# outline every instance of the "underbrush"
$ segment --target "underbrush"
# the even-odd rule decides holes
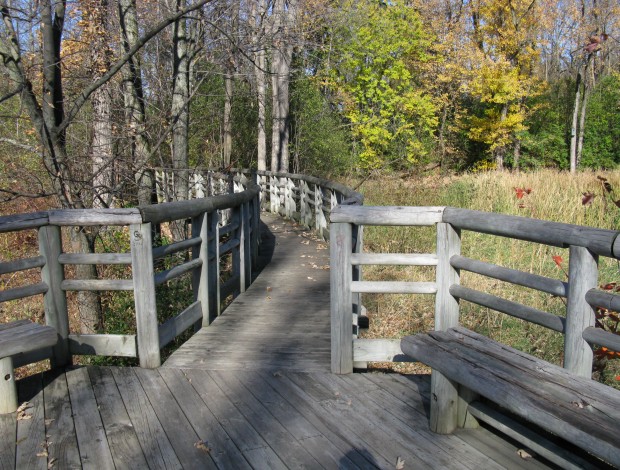
[[[452,206],[610,229],[620,229],[620,209],[613,203],[620,198],[620,172],[586,172],[575,175],[549,170],[542,170],[531,173],[487,173],[454,177],[405,178],[391,176],[365,182],[359,189],[365,196],[365,205]],[[464,256],[507,267],[558,279],[565,280],[568,267],[568,250],[532,243],[470,232],[462,232],[462,252]],[[563,360],[563,336],[552,331],[461,300],[461,324],[496,340],[560,365]],[[373,295],[364,295],[363,302],[370,318],[370,327],[363,336],[374,338],[399,338],[404,335],[432,329],[434,320],[434,297],[419,295]],[[435,253],[435,229],[416,227],[366,227],[364,234],[365,252]],[[461,280],[462,285],[559,315],[565,315],[564,299],[470,273],[462,272]],[[364,280],[382,280],[433,281],[435,269],[415,267],[385,266],[369,266],[364,268]],[[620,388],[620,359],[611,352],[596,349],[594,376],[607,384]],[[617,261],[601,257],[599,284],[604,285],[620,280],[620,269]],[[610,331],[618,328],[617,318],[599,311],[600,320]]]

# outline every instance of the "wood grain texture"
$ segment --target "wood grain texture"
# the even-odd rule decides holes
[[[47,212],[33,212],[33,213],[13,215],[4,216],[0,216],[0,233],[36,228],[47,225],[49,220]]]
[[[0,330],[0,358],[11,356],[20,353],[32,351],[46,347],[55,345],[57,341],[57,334],[54,328],[30,322],[15,322]]]
[[[158,367],[161,363],[159,340],[159,330],[156,312],[155,288],[153,259],[151,251],[152,247],[152,238],[151,223],[145,224],[134,224],[130,226],[133,285],[137,330],[138,352],[141,367],[150,368]]]
[[[403,254],[393,253],[352,253],[351,262],[354,265],[392,265],[415,266],[436,266],[438,262],[437,256],[434,254],[411,254],[407,253]]]
[[[128,225],[142,222],[140,212],[136,209],[65,209],[63,210],[52,210],[48,212],[49,224],[59,226],[77,226],[106,225]]]
[[[43,256],[39,256],[37,257],[20,259],[8,262],[0,262],[0,274],[8,274],[12,273],[44,266],[46,262],[46,258]]]
[[[350,259],[352,251],[352,229],[350,223],[332,223],[330,230],[330,278],[331,332],[331,346],[332,350],[331,369],[333,373],[346,374],[353,372],[352,294],[351,295],[352,273]]]
[[[108,265],[131,264],[131,253],[63,253],[58,256],[58,262],[61,264],[95,264]]]
[[[464,209],[447,207],[443,214],[443,221],[462,229],[545,244],[560,247],[566,247],[573,245],[587,248],[594,253],[604,256],[614,257],[614,242],[617,242],[619,231],[601,229],[541,220],[537,219]],[[615,253],[618,254],[617,243]]]
[[[461,286],[451,286],[450,293],[457,298],[490,308],[497,311],[546,327],[554,331],[565,332],[565,319],[559,316],[489,294],[465,287]]]
[[[99,411],[98,406],[91,384],[87,368],[78,368],[66,372],[67,383],[72,406],[73,418],[83,468],[104,469],[115,469],[114,463]]]
[[[593,350],[582,335],[584,330],[595,325],[595,312],[586,299],[587,292],[598,287],[598,257],[587,249],[579,246],[571,246],[569,252],[569,285],[567,299],[564,350],[564,367],[578,375],[590,378],[592,373]]]
[[[578,376],[562,369],[462,328],[457,328],[444,332],[435,332],[402,339],[402,347],[404,352],[440,371],[446,376],[529,421],[587,451],[614,465],[620,465],[620,444],[616,437],[620,431],[620,392],[609,387]]]
[[[13,288],[0,291],[0,302],[5,302],[29,297],[41,294],[45,294],[49,288],[45,282],[35,284]]]
[[[350,287],[351,292],[358,293],[381,293],[404,294],[435,294],[437,291],[436,283],[432,282],[413,282],[391,281],[352,281]]]
[[[461,256],[452,256],[450,260],[451,267],[472,272],[496,279],[545,292],[558,297],[567,297],[568,283],[555,279],[507,268]]]
[[[137,357],[136,339],[136,335],[96,334],[76,334],[68,336],[69,348],[71,354],[130,357]]]
[[[394,226],[430,226],[442,221],[443,207],[414,207],[392,206],[338,206],[331,211],[330,218],[331,222],[348,223],[363,225]]]

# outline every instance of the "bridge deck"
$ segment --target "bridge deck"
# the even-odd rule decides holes
[[[322,268],[327,262],[327,250],[305,236],[296,228],[268,218],[267,223],[276,235],[272,260],[246,294],[239,297],[213,325],[199,333],[157,370],[108,367],[83,367],[34,375],[19,382],[20,401],[29,402],[22,413],[0,416],[0,468],[173,468],[271,469],[284,468],[398,468],[397,462],[404,461],[403,468],[491,469],[500,468],[548,468],[535,460],[523,460],[517,454],[518,448],[485,429],[461,431],[449,436],[435,435],[428,430],[429,376],[407,376],[373,373],[338,376],[329,373],[328,272]]]

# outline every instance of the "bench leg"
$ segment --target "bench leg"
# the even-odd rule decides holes
[[[468,411],[469,403],[478,399],[479,395],[468,388],[461,385],[459,385],[458,410],[457,426],[461,428],[478,428],[479,426],[478,420]]]
[[[13,362],[11,357],[8,357],[0,359],[0,414],[5,414],[15,412],[17,408],[17,392],[14,375]]]
[[[434,369],[431,376],[431,392],[430,415],[430,427],[431,431],[441,434],[450,434],[456,429],[457,425],[458,399],[458,384],[450,380]]]

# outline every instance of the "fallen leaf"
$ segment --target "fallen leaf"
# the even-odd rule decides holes
[[[207,453],[209,453],[211,452],[211,448],[208,446],[208,442],[206,441],[201,440],[197,442],[193,445],[198,449],[201,450]]]
[[[403,470],[405,467],[405,460],[404,460],[399,456],[397,459],[395,467],[396,470]]]
[[[532,456],[530,453],[523,449],[519,449],[517,452],[518,456],[525,460],[528,460],[532,458]]]
[[[593,201],[596,196],[593,193],[589,192],[585,192],[587,193],[581,193],[583,194],[582,201],[582,205],[590,205]]]
[[[43,450],[43,451],[37,453],[36,456],[42,458],[44,457],[47,458],[49,454],[48,454],[47,450]]]
[[[47,426],[51,425],[51,423],[55,420],[50,418],[51,419],[45,419],[45,425],[47,428]]]
[[[274,378],[275,377],[282,377],[282,373],[278,371],[277,371],[272,374]]]
[[[271,292],[272,291],[272,287],[270,286],[269,286],[266,288],[267,292]]]
[[[53,458],[49,460],[48,465],[48,469],[52,469],[54,466],[57,460],[56,458]]]

